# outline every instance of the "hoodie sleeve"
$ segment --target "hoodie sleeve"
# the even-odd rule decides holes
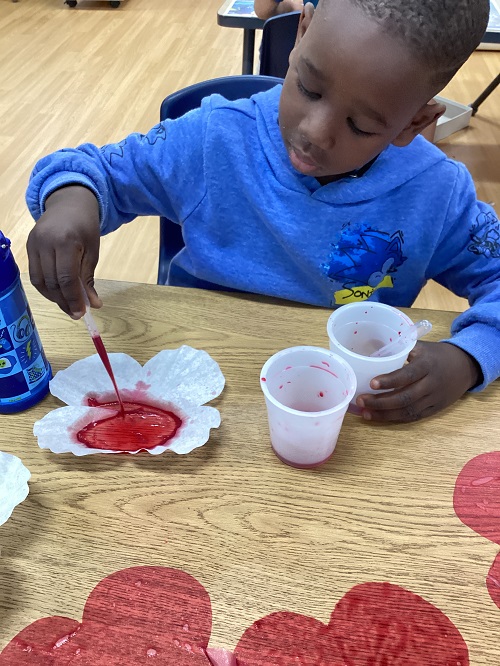
[[[73,184],[85,186],[94,193],[99,202],[101,234],[106,234],[141,215],[160,215],[180,223],[189,216],[203,198],[206,188],[203,149],[207,115],[210,111],[210,99],[206,99],[201,107],[176,120],[168,120],[158,124],[146,135],[136,133],[115,144],[106,145],[100,148],[91,144],[84,144],[74,149],[62,149],[40,160],[34,168],[27,191],[26,200],[32,216],[37,219],[44,213],[46,200],[56,189]]]
[[[429,268],[428,276],[458,295],[468,299],[470,308],[454,320],[451,330],[452,337],[445,341],[456,345],[474,357],[482,368],[483,380],[474,390],[481,390],[500,376],[500,224],[493,208],[477,200],[475,189],[471,176],[463,165],[454,163],[458,170],[454,188],[449,203],[446,223],[435,254]]]

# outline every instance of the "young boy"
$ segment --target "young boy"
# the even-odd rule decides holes
[[[473,183],[464,166],[451,160],[418,134],[444,111],[442,105],[428,103],[460,67],[481,40],[488,20],[488,0],[321,0],[316,13],[309,3],[304,9],[285,84],[247,100],[229,102],[217,95],[203,101],[201,108],[175,121],[163,122],[146,135],[132,135],[120,143],[99,148],[89,144],[55,153],[37,163],[26,198],[37,223],[28,240],[31,282],[43,293],[76,319],[84,313],[80,278],[94,307],[101,305],[93,286],[93,273],[98,259],[99,237],[140,215],[163,215],[182,224],[185,247],[172,261],[170,283],[192,287],[205,283],[330,307],[368,298],[397,306],[410,306],[427,280],[434,279],[470,300],[471,308],[455,320],[449,341],[417,344],[405,368],[372,381],[372,388],[391,391],[358,397],[364,418],[379,421],[411,421],[430,415],[458,400],[468,389],[480,390],[500,375],[500,225],[492,209],[476,199]]]

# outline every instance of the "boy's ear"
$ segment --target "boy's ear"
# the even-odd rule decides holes
[[[417,134],[421,133],[425,128],[437,120],[442,116],[446,109],[445,105],[433,99],[419,110],[407,126],[392,142],[396,147],[402,147],[410,144]]]
[[[311,21],[314,14],[315,9],[314,5],[306,0],[306,2],[303,7],[299,21],[298,29],[295,43],[295,47],[296,47],[304,35],[309,26]]]

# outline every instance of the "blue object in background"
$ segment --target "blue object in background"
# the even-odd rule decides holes
[[[10,242],[0,231],[0,413],[10,413],[24,410],[40,401],[48,393],[51,376],[51,368],[45,356],[41,343],[20,279],[19,270],[10,249]]]

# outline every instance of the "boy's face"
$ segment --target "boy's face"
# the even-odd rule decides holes
[[[323,0],[312,21],[313,5],[307,5],[302,14],[296,46],[290,57],[290,67],[285,80],[280,101],[279,120],[282,136],[293,166],[302,173],[316,177],[324,184],[332,177],[361,168],[391,143],[400,146],[406,145],[423,129],[442,113],[445,108],[438,104],[431,106],[426,103],[433,93],[423,67],[409,53],[403,44],[383,32],[379,25],[346,0]]]

